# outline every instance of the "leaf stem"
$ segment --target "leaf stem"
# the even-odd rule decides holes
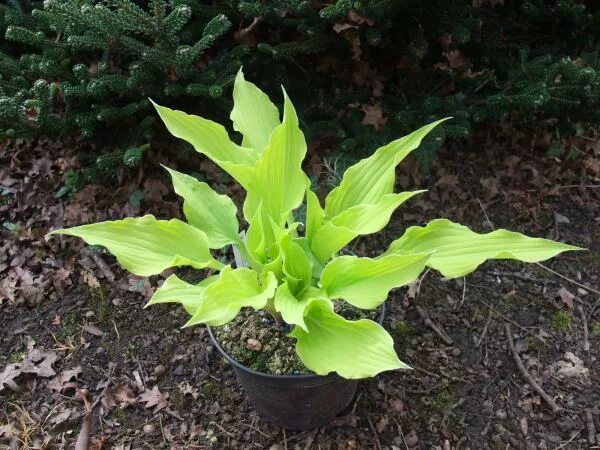
[[[235,244],[234,244],[237,248],[242,256],[243,260],[254,270],[259,273],[262,271],[262,266],[250,253],[245,243],[241,240]]]
[[[274,298],[272,298],[267,301],[267,303],[263,309],[269,313],[276,323],[276,324],[279,328],[284,323],[282,315],[277,311],[274,305]]]

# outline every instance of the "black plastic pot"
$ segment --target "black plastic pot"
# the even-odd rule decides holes
[[[255,409],[263,418],[280,427],[292,430],[308,430],[324,426],[333,419],[352,402],[358,385],[358,380],[347,380],[333,373],[326,376],[314,375],[275,375],[259,372],[246,367],[238,362],[225,352],[216,339],[210,327],[206,327],[215,346],[224,357],[232,366],[244,390]],[[385,311],[382,305],[378,322],[382,324]]]

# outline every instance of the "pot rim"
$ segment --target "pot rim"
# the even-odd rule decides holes
[[[211,326],[207,325],[206,326],[210,337],[213,343],[224,358],[231,364],[238,369],[248,373],[268,379],[283,379],[306,380],[312,379],[316,380],[320,379],[329,381],[333,381],[341,377],[335,372],[331,372],[326,375],[319,375],[314,373],[308,374],[271,374],[254,370],[242,364],[229,355],[222,347],[214,335]],[[382,325],[385,314],[385,301],[380,306],[380,313],[377,322]]]

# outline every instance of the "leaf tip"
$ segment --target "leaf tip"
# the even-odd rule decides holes
[[[241,65],[236,75],[236,81],[237,83],[238,79],[241,81],[245,81],[245,79],[243,71],[243,65]]]
[[[186,323],[179,328],[182,329],[183,329],[191,327],[191,326],[196,324],[197,323],[193,322],[193,317],[186,322]]]
[[[160,166],[167,171],[172,178],[173,178],[174,173],[177,172],[176,170],[172,169],[161,163]]]
[[[44,239],[45,241],[49,241],[53,236],[57,235],[68,234],[68,229],[56,229],[58,230],[54,230],[44,235]]]
[[[414,370],[413,367],[410,366],[403,362],[399,360],[399,365],[398,370]]]

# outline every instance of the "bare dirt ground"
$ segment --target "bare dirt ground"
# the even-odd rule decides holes
[[[446,216],[481,232],[503,227],[588,248],[587,252],[571,252],[539,266],[504,262],[487,263],[465,280],[445,280],[431,270],[416,287],[396,290],[389,300],[385,326],[393,333],[401,359],[414,366],[414,371],[390,372],[363,382],[352,405],[328,427],[306,432],[291,432],[274,427],[257,416],[242,393],[231,370],[212,347],[204,327],[180,330],[186,314],[169,306],[141,309],[164,275],[142,280],[124,273],[109,254],[90,250],[76,239],[43,240],[44,233],[59,227],[151,212],[162,218],[179,216],[179,204],[157,162],[165,159],[155,154],[137,174],[129,173],[102,186],[89,186],[70,199],[55,197],[65,170],[75,164],[77,143],[15,142],[0,147],[0,449],[73,449],[79,439],[89,438],[89,449],[391,449],[600,449],[600,163],[600,141],[588,138],[577,143],[582,152],[573,162],[547,157],[538,137],[493,129],[478,134],[469,144],[452,145],[444,151],[430,174],[419,174],[410,160],[399,169],[399,189],[429,188],[429,192],[396,213],[386,233],[357,241],[352,250],[362,255],[378,254],[407,226]],[[207,177],[224,191],[240,193],[212,170]],[[315,156],[308,169],[325,179],[328,174]]]

